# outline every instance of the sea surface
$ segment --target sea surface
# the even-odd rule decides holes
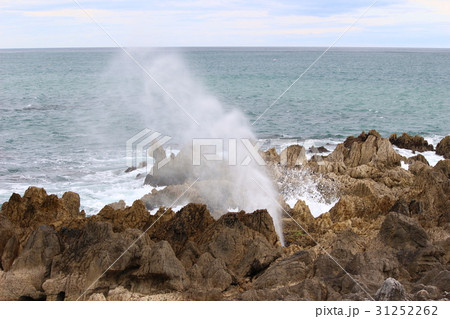
[[[392,133],[420,134],[435,146],[442,137],[450,134],[450,49],[377,49],[340,48],[330,50],[319,60],[284,94],[283,93],[323,52],[325,48],[204,48],[130,49],[134,62],[118,48],[88,48],[84,49],[48,49],[0,50],[0,203],[7,201],[13,192],[23,193],[30,185],[46,188],[47,192],[60,195],[69,190],[80,193],[82,207],[89,215],[98,212],[104,205],[123,199],[128,205],[152,190],[151,186],[143,186],[143,178],[136,178],[137,173],[145,173],[145,168],[126,175],[126,141],[149,124],[143,112],[135,113],[136,108],[149,109],[141,83],[143,77],[133,75],[144,72],[138,65],[146,65],[140,58],[148,59],[165,54],[176,55],[205,90],[218,99],[226,110],[240,109],[245,115],[257,137],[264,141],[263,145],[275,145],[279,150],[288,145],[297,142],[310,146],[324,146],[331,150],[348,136],[375,128],[386,138]],[[431,153],[427,157],[434,163],[440,158]],[[125,60],[132,62],[121,68]],[[176,82],[177,74],[170,75]],[[408,151],[398,150],[407,155]]]

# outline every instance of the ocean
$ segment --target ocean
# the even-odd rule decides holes
[[[30,186],[44,187],[48,192],[60,195],[69,190],[80,194],[82,207],[89,215],[98,212],[104,205],[123,199],[128,205],[153,189],[149,186],[143,186],[143,178],[135,178],[139,172],[144,173],[145,169],[126,174],[126,141],[144,128],[154,129],[171,136],[171,127],[182,128],[182,124],[170,120],[185,115],[181,109],[166,110],[162,105],[167,102],[167,94],[161,90],[148,90],[148,82],[154,84],[140,67],[145,68],[158,81],[161,75],[163,85],[169,95],[181,98],[178,102],[183,103],[183,94],[195,94],[186,90],[182,80],[187,72],[209,94],[219,101],[227,112],[237,109],[244,113],[255,134],[267,145],[268,140],[279,149],[296,142],[332,149],[350,135],[357,135],[364,130],[376,129],[386,138],[392,133],[420,134],[435,146],[443,136],[450,135],[450,49],[429,49],[337,48],[329,51],[274,104],[277,99],[323,52],[325,48],[200,48],[130,49],[134,62],[118,48],[86,48],[82,49],[0,49],[0,203],[7,201],[13,192],[22,193]],[[154,71],[152,60],[165,55],[176,56],[182,68],[174,68],[169,64]],[[440,159],[427,154],[435,162]],[[160,126],[163,121],[169,125]]]

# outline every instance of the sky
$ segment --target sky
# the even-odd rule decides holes
[[[129,47],[258,46],[330,46],[339,38],[335,45],[342,47],[385,47],[450,48],[450,0],[290,0],[286,1],[256,0],[245,1],[237,0],[170,0],[164,1],[138,0],[0,0],[0,48],[102,47],[125,46]],[[370,7],[363,17],[361,13]]]

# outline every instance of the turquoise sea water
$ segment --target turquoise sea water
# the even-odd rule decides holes
[[[113,201],[125,198],[128,202],[150,191],[134,175],[125,174],[125,141],[149,124],[144,115],[135,113],[136,108],[151,108],[143,96],[142,71],[126,57],[120,49],[45,49],[39,50],[0,50],[0,202],[7,201],[12,192],[22,192],[30,185],[45,187],[49,192],[60,194],[68,189],[81,193],[83,207],[92,212]],[[274,105],[253,126],[254,131],[260,138],[294,138],[339,142],[349,135],[359,134],[363,130],[376,129],[384,135],[405,132],[422,135],[435,142],[450,132],[450,50],[412,49],[333,49],[328,52]],[[252,124],[300,74],[323,52],[324,48],[192,48],[188,49],[161,49],[142,55],[145,49],[134,50],[138,61],[143,56],[150,60],[155,55],[174,54],[179,56],[191,74],[229,110],[236,108],[241,110]]]

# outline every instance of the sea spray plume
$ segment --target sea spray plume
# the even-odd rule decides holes
[[[161,178],[160,183],[166,177],[167,184],[183,184],[200,176],[200,180],[193,188],[198,198],[202,199],[216,215],[225,213],[230,207],[252,212],[257,209],[267,209],[272,217],[277,233],[282,243],[281,212],[277,202],[277,192],[275,186],[266,173],[266,169],[249,151],[249,146],[253,147],[257,140],[246,117],[238,110],[230,108],[226,109],[218,99],[207,93],[198,80],[193,77],[179,55],[138,50],[132,54],[172,96],[166,94],[139,69],[122,56],[117,57],[112,66],[112,73],[121,75],[119,90],[131,89],[135,94],[133,101],[128,101],[126,112],[131,112],[145,121],[147,127],[170,136],[180,145],[181,151],[174,160],[155,174]],[[206,145],[202,150],[200,165],[193,165],[193,143],[198,140],[215,141],[211,139],[218,139],[222,141],[223,148],[216,149]],[[216,160],[206,160],[203,153],[216,153],[222,156]],[[200,125],[196,123],[180,109],[173,99],[179,102],[183,107]]]

